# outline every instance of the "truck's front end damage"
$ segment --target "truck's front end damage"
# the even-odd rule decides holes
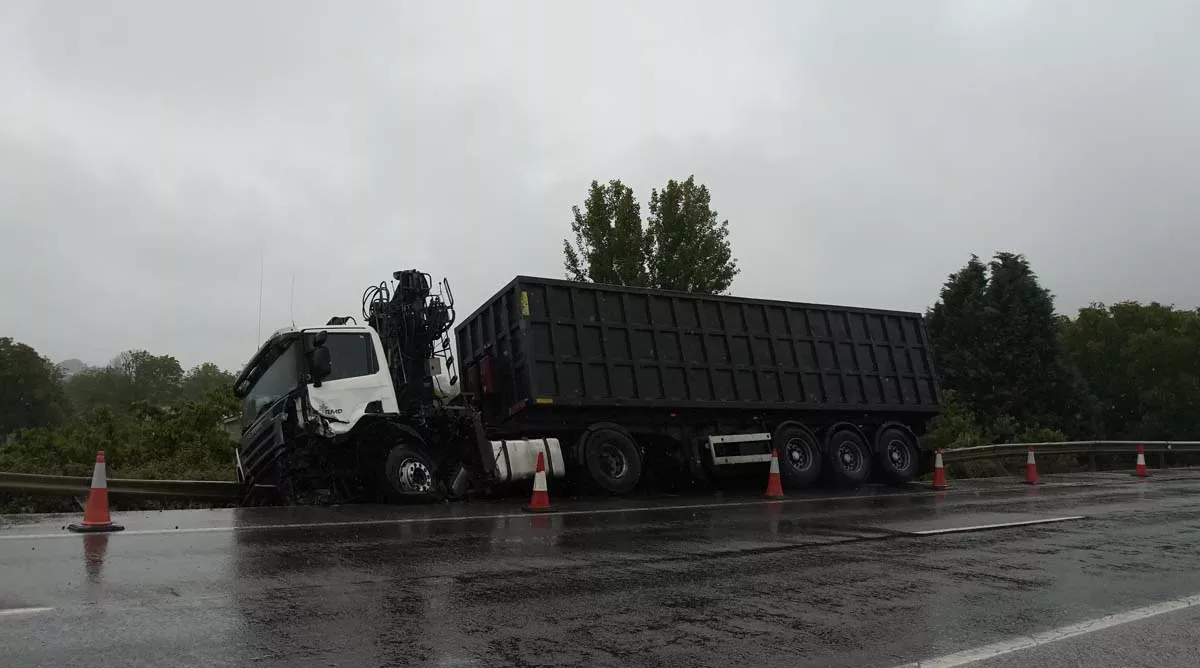
[[[539,451],[550,464],[550,476],[560,478],[565,470],[557,439],[489,440],[479,413],[457,391],[457,375],[448,332],[454,321],[453,298],[445,281],[435,293],[432,279],[421,271],[405,270],[394,273],[395,283],[372,286],[363,296],[362,325],[352,317],[334,317],[321,328],[278,330],[262,345],[235,383],[235,393],[242,401],[242,434],[236,454],[240,479],[251,489],[272,485],[287,503],[385,501],[411,496],[458,497],[470,490],[531,478]]]
[[[242,433],[235,455],[239,480],[250,490],[275,489],[279,500],[294,504],[312,504],[394,500],[402,496],[459,496],[494,467],[490,443],[482,442],[483,430],[474,411],[463,404],[452,405],[440,397],[421,402],[412,400],[412,392],[405,393],[407,411],[399,408],[391,364],[382,338],[373,327],[338,323],[318,328],[279,330],[266,341],[235,382],[235,393],[242,401]],[[410,369],[406,388],[415,383]]]
[[[326,416],[313,405],[312,391],[315,377],[314,363],[320,366],[322,354],[313,353],[323,346],[327,335],[322,330],[319,342],[314,333],[289,328],[277,331],[263,345],[235,382],[235,393],[242,401],[242,434],[235,454],[239,479],[249,489],[275,488],[282,499],[289,502],[312,503],[324,500],[347,500],[362,496],[355,454],[341,442],[348,440],[349,426],[337,418],[344,409],[328,407]]]

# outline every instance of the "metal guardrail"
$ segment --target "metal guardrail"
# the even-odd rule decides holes
[[[245,491],[239,483],[227,481],[155,480],[109,478],[107,484],[109,493],[114,495],[152,497],[171,499],[194,499],[240,501],[245,495]],[[90,489],[91,477],[64,476],[0,472],[0,490],[31,493],[72,494],[86,495]]]
[[[943,461],[947,464],[982,459],[996,459],[1008,457],[1024,456],[1031,447],[1039,454],[1050,455],[1071,455],[1132,454],[1136,452],[1137,446],[1142,445],[1147,454],[1184,453],[1200,453],[1200,441],[1071,441],[1067,442],[1021,443],[974,446],[943,450]]]

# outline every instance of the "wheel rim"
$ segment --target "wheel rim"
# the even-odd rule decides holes
[[[890,461],[895,469],[900,471],[907,470],[911,463],[911,454],[906,443],[897,439],[889,441],[887,448],[887,454]]]
[[[785,445],[784,450],[785,458],[793,470],[807,470],[812,465],[812,458],[811,451],[806,440],[796,437],[789,440]]]
[[[600,467],[604,474],[610,478],[615,480],[624,477],[628,470],[628,463],[624,454],[616,445],[609,443],[605,443],[600,446],[597,455]]]
[[[857,472],[862,468],[863,463],[861,450],[854,444],[848,441],[844,441],[839,444],[837,453],[844,470],[848,472]]]
[[[398,465],[396,478],[400,491],[407,493],[421,493],[429,491],[432,485],[432,475],[429,467],[419,460],[412,458],[406,458]]]

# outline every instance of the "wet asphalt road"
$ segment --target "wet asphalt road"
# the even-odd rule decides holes
[[[827,490],[777,503],[727,497],[561,502],[562,515],[530,516],[518,512],[519,502],[390,508],[263,509],[133,513],[116,518],[128,527],[122,534],[81,537],[60,530],[73,517],[6,518],[0,533],[0,666],[281,666],[859,666],[891,668],[1200,593],[1200,472],[1169,472],[1144,482],[1117,473],[1068,476],[1034,489],[1008,481],[969,481],[942,495],[918,489],[834,494]],[[970,664],[982,668],[1026,666],[1200,666],[1196,641],[1199,605]],[[942,535],[912,535],[913,531],[1081,515],[1082,520]]]

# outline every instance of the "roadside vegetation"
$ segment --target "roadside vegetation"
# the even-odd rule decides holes
[[[222,418],[237,413],[238,403],[231,393],[234,375],[212,364],[203,364],[185,372],[174,357],[139,351],[126,351],[103,367],[85,369],[65,378],[61,369],[31,347],[5,337],[0,339],[0,471],[82,476],[90,475],[97,450],[105,450],[111,477],[162,479],[233,479],[233,452],[230,437],[220,426]],[[0,495],[0,512],[71,510],[74,503],[69,499]],[[157,507],[157,503],[141,503],[138,507]]]
[[[926,315],[945,398],[943,414],[931,422],[924,445],[947,448],[994,443],[1069,440],[1186,440],[1200,437],[1200,310],[1155,303],[1092,304],[1069,318],[1056,312],[1053,298],[1022,255],[1001,252],[986,262],[974,256],[950,276]],[[105,450],[113,478],[233,479],[233,444],[219,422],[239,410],[231,389],[234,374],[208,362],[185,371],[175,357],[138,350],[125,351],[105,366],[66,372],[29,345],[0,336],[0,471],[87,476],[97,450]],[[726,293],[739,270],[728,239],[728,224],[712,210],[709,190],[691,177],[652,191],[646,220],[631,189],[618,180],[592,183],[582,206],[574,208],[570,229],[575,241],[564,240],[564,267],[570,279],[717,294]],[[70,510],[72,501],[0,495],[0,511]],[[982,463],[974,473],[997,472]]]

